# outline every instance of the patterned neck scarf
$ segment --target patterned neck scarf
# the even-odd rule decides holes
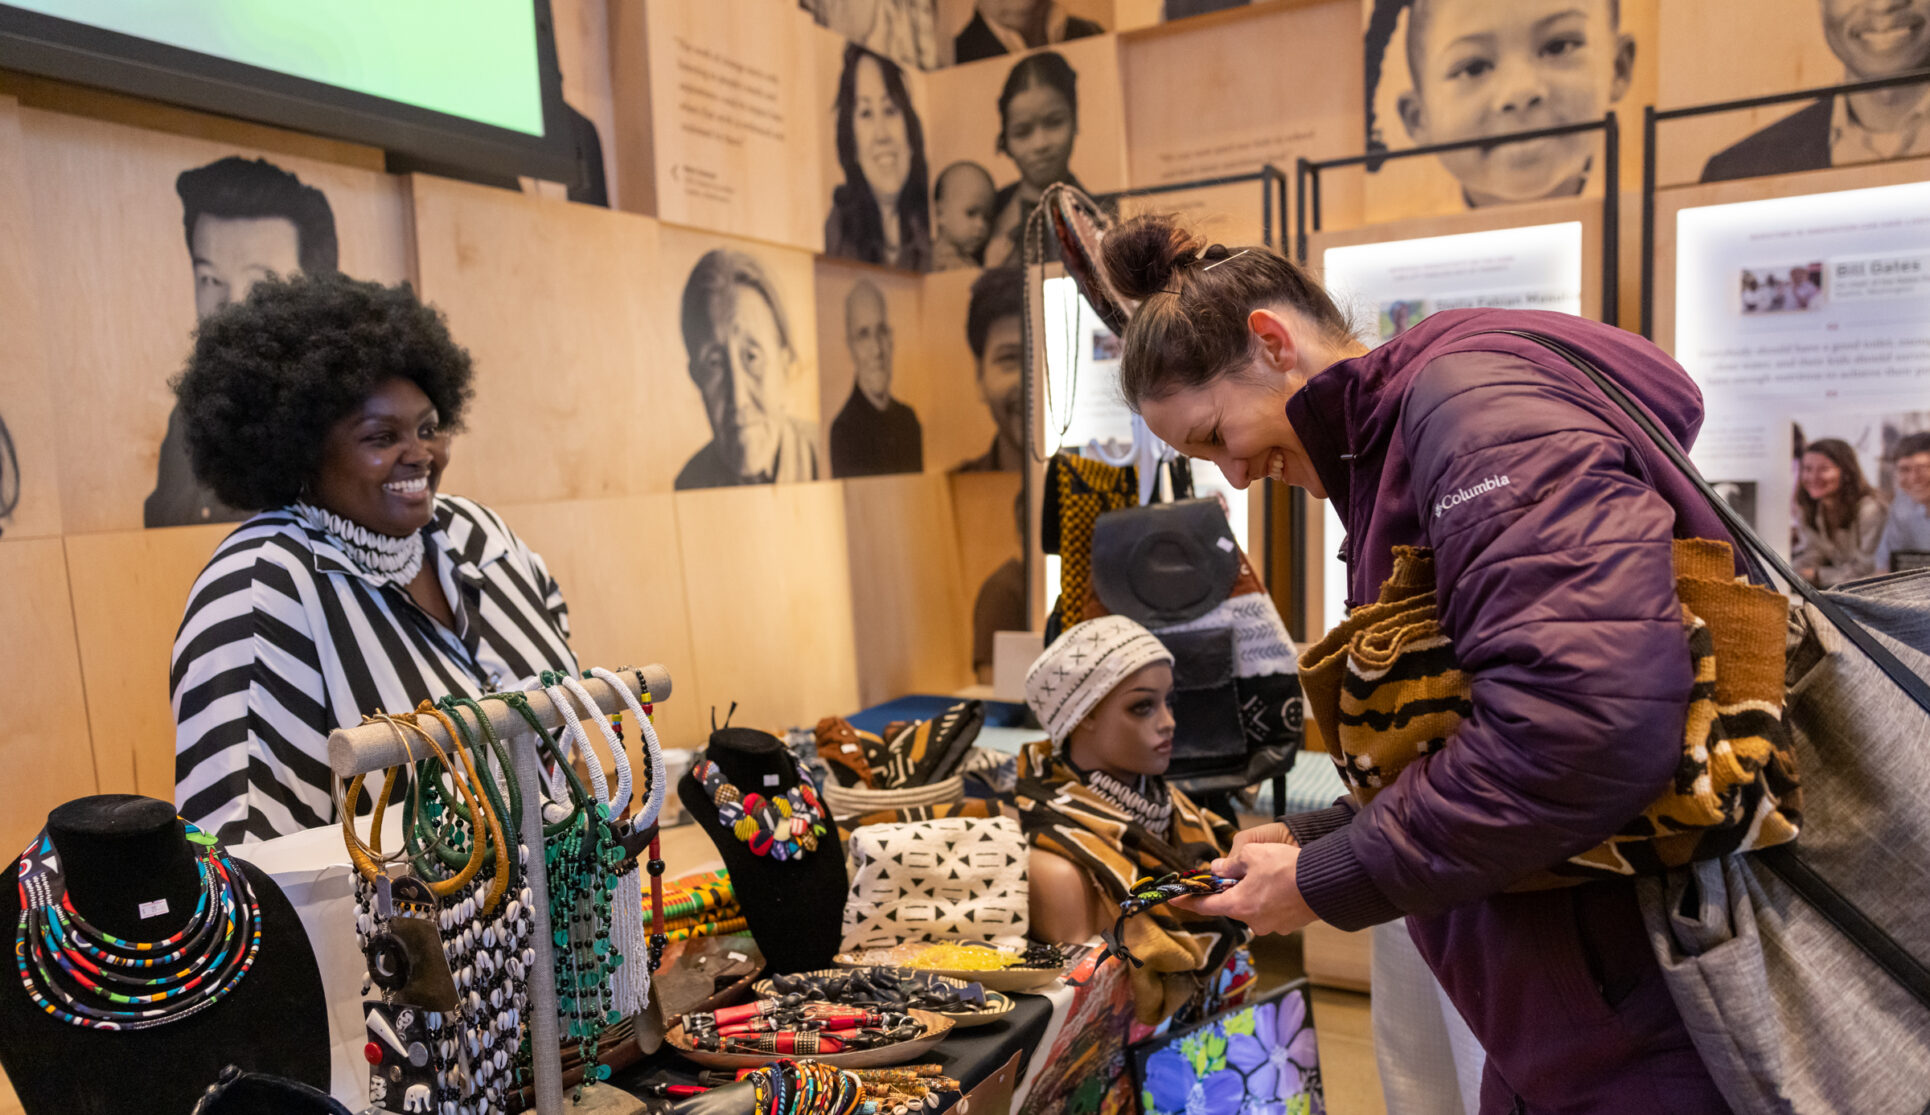
[[[1138,877],[1197,868],[1230,845],[1233,827],[1159,780],[1143,789],[1164,788],[1170,819],[1169,835],[1155,834],[1126,808],[1104,796],[1058,755],[1049,741],[1040,740],[1020,753],[1015,803],[1028,843],[1076,862],[1114,904],[1126,897]],[[1246,940],[1246,928],[1228,919],[1199,916],[1166,905],[1127,921],[1126,946],[1146,964],[1130,971],[1137,1018],[1153,1025],[1200,998],[1232,949]]]
[[[400,539],[374,532],[350,520],[304,501],[290,505],[290,511],[306,525],[327,535],[329,539],[360,571],[377,582],[405,587],[415,578],[422,566],[426,549],[423,534],[420,530]]]

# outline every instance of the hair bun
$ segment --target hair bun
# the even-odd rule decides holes
[[[1175,273],[1200,258],[1202,242],[1168,215],[1144,215],[1127,221],[1106,235],[1102,245],[1102,259],[1107,279],[1122,296],[1141,302],[1153,294],[1172,288]]]

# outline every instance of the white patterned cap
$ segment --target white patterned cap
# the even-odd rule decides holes
[[[1128,617],[1113,615],[1082,622],[1064,631],[1029,668],[1025,684],[1027,702],[1055,745],[1063,744],[1073,728],[1123,680],[1140,669],[1156,663],[1173,664],[1173,655],[1148,629]]]

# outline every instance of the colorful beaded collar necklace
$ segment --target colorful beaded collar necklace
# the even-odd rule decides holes
[[[697,761],[692,771],[718,809],[719,821],[734,832],[753,854],[785,861],[816,850],[819,837],[826,835],[822,808],[807,768],[793,755],[800,782],[782,795],[769,797],[756,793],[744,793],[728,781],[720,768],[706,757]]]
[[[187,840],[195,846],[202,893],[185,928],[158,942],[130,942],[108,934],[89,924],[73,905],[58,855],[44,830],[19,858],[20,915],[16,953],[18,976],[34,1004],[52,1017],[77,1026],[107,1030],[139,1030],[174,1022],[212,1006],[231,991],[253,966],[261,940],[260,913],[246,878],[212,835],[183,820]]]

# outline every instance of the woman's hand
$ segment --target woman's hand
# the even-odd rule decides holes
[[[1244,847],[1253,844],[1276,844],[1297,845],[1297,841],[1286,824],[1282,822],[1273,822],[1239,831],[1233,839],[1229,856],[1237,855]],[[1211,869],[1217,874],[1239,877],[1230,869],[1235,866],[1231,857],[1214,860]]]
[[[1258,933],[1291,933],[1319,919],[1302,898],[1297,886],[1297,861],[1301,851],[1281,824],[1252,829],[1253,837],[1244,841],[1236,839],[1233,852],[1213,865],[1214,872],[1239,879],[1238,883],[1218,895],[1174,899],[1172,905],[1201,915],[1226,917],[1241,921]]]

